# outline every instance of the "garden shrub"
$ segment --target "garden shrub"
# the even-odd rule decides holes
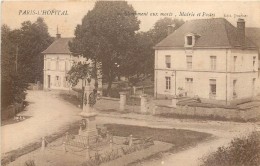
[[[119,95],[120,90],[116,88],[111,88],[110,92],[109,93],[108,95],[107,89],[103,89],[102,92],[103,96],[108,96],[114,98],[120,98],[120,93]]]
[[[201,159],[203,163],[202,166],[259,166],[260,160],[260,132],[253,132],[252,134],[246,137],[238,138],[233,139],[228,147],[219,147],[217,151]]]
[[[33,161],[35,160],[27,160],[24,165],[27,166],[36,166],[35,162]]]

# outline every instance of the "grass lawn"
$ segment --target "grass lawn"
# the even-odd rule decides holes
[[[205,140],[210,137],[211,137],[211,134],[193,131],[189,130],[177,129],[168,129],[154,128],[139,126],[135,126],[119,124],[105,124],[109,132],[113,134],[113,135],[125,137],[129,136],[130,134],[134,135],[132,136],[138,138],[144,138],[151,137],[154,139],[153,140],[165,142],[174,144],[175,147],[184,146],[189,146]]]
[[[78,107],[80,105],[81,107],[82,103],[81,100],[77,98],[77,96],[69,94],[64,93],[60,93],[60,97],[64,100]]]
[[[155,140],[170,143],[174,145],[170,150],[171,152],[175,152],[181,149],[184,149],[206,140],[209,138],[212,138],[210,134],[192,131],[188,130],[176,129],[164,129],[154,128],[139,126],[135,126],[119,124],[105,124],[105,125],[110,133],[116,136],[128,137],[131,133],[134,138],[144,138],[151,137]],[[10,152],[4,156],[1,160],[1,165],[5,165],[10,162],[21,156],[31,152],[41,147],[41,142],[39,139],[37,142],[33,142],[26,146]],[[46,137],[49,142],[51,142],[59,138],[63,137],[66,131],[72,134],[78,134],[79,126],[79,122],[75,122],[69,126],[66,129]],[[155,155],[152,158],[159,157]]]

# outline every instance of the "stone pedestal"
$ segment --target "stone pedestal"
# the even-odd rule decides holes
[[[90,137],[88,136],[97,136],[98,132],[97,134],[96,122],[96,118],[95,120],[97,114],[95,113],[95,109],[89,105],[89,96],[92,91],[92,90],[89,83],[85,87],[83,95],[83,110],[80,114],[80,115],[82,118],[82,122],[81,133],[80,131],[79,135]]]
[[[142,94],[141,97],[141,113],[146,113],[147,111],[147,95],[146,94]]]
[[[126,92],[121,92],[119,93],[120,95],[120,111],[124,111],[125,110],[126,102]]]
[[[178,97],[177,96],[173,96],[172,99],[172,106],[176,108],[178,100]]]

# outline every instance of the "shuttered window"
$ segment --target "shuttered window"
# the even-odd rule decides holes
[[[171,77],[165,77],[166,81],[166,90],[170,90],[171,88]]]
[[[187,69],[192,69],[192,56],[191,55],[187,55],[186,58],[187,65]]]
[[[166,55],[165,58],[166,68],[171,68],[171,56],[170,55]]]

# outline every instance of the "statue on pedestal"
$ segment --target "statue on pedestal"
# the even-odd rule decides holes
[[[80,127],[81,128],[79,134],[85,136],[89,136],[94,137],[92,136],[97,136],[96,120],[95,118],[97,114],[95,113],[95,109],[92,107],[95,105],[97,97],[97,91],[95,88],[92,92],[90,84],[91,79],[87,79],[88,83],[84,89],[83,108],[82,112],[80,114],[82,118],[81,124]]]

